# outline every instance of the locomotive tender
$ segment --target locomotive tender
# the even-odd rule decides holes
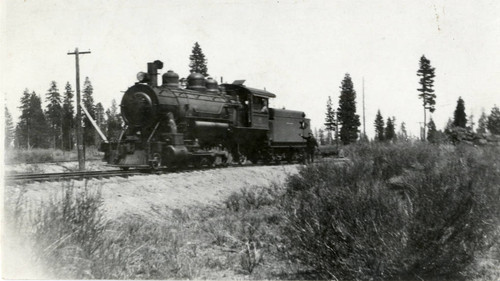
[[[188,76],[186,88],[180,87],[178,75],[170,70],[162,75],[162,85],[158,84],[158,70],[163,68],[163,62],[157,61],[148,64],[148,72],[138,72],[138,81],[124,93],[121,103],[121,114],[125,124],[119,138],[101,144],[100,150],[105,152],[104,160],[109,164],[123,169],[136,168],[154,168],[171,167],[224,165],[231,161],[242,163],[247,159],[255,163],[259,161],[266,163],[285,161],[305,161],[305,142],[301,136],[310,133],[310,122],[302,111],[268,108],[269,99],[277,97],[273,93],[244,86],[244,80],[238,80],[230,84],[218,84],[215,80],[194,72]]]

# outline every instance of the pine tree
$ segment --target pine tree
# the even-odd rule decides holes
[[[463,98],[459,97],[456,108],[454,112],[454,116],[453,125],[457,127],[466,128],[467,120]]]
[[[427,140],[431,143],[438,143],[438,132],[436,128],[436,126],[431,116],[429,123],[428,124]]]
[[[190,71],[193,72],[202,74],[206,77],[208,76],[207,61],[199,44],[196,42],[192,50],[192,53],[189,58],[190,60],[190,65],[189,63]]]
[[[4,147],[6,151],[10,148],[14,140],[14,135],[15,131],[13,122],[12,117],[7,107],[5,106],[4,110],[5,119],[4,138]]]
[[[63,137],[62,135],[64,149],[69,150],[73,149],[74,139],[75,118],[75,113],[73,104],[73,100],[74,96],[71,86],[69,82],[66,83],[63,102],[63,116],[62,129]]]
[[[46,148],[50,145],[47,139],[49,135],[50,129],[46,121],[46,118],[42,109],[41,102],[41,98],[33,91],[30,95],[26,90],[21,99],[21,105],[22,113],[16,129],[16,139],[19,147],[26,148]]]
[[[350,75],[347,72],[340,86],[341,94],[339,100],[339,107],[337,111],[339,125],[341,125],[340,134],[340,138],[343,144],[348,144],[356,141],[358,137],[358,129],[361,124],[359,119],[359,115],[356,114],[356,95]]]
[[[395,117],[390,118],[390,116],[387,120],[386,124],[385,133],[385,140],[390,141],[394,141],[396,137],[395,129],[394,125],[395,121]]]
[[[25,89],[21,98],[20,102],[21,104],[19,108],[21,111],[21,115],[15,131],[16,137],[16,146],[20,148],[31,148],[30,134],[31,135],[30,131],[31,127],[31,121],[32,115],[31,117],[30,99],[31,95],[28,89]]]
[[[500,135],[500,109],[495,105],[492,109],[490,115],[488,116],[488,120],[487,127],[491,134]]]
[[[487,129],[487,121],[488,119],[484,111],[483,111],[478,121],[478,127],[476,131],[477,134],[485,134]]]
[[[91,82],[87,76],[84,83],[82,101],[82,106],[84,106],[90,114],[95,121],[96,116],[95,112],[95,108],[93,96],[93,88]],[[84,127],[83,134],[83,140],[85,145],[95,145],[95,130],[91,122],[87,117],[86,114],[82,113]]]
[[[379,109],[378,109],[376,117],[374,124],[375,126],[375,140],[382,141],[384,140],[384,121],[382,116]]]
[[[327,132],[327,143],[331,144],[332,142],[332,131],[336,131],[336,125],[337,127],[336,121],[334,109],[333,109],[331,97],[329,96],[327,101],[326,110],[325,124]]]
[[[62,115],[63,117],[61,102],[61,96],[57,87],[57,83],[53,80],[46,96],[47,105],[45,112],[48,124],[50,128],[50,132],[52,143],[52,148],[61,147],[62,131]]]
[[[48,148],[50,144],[48,140],[50,129],[50,127],[46,120],[42,107],[42,101],[40,97],[33,91],[30,98],[30,103],[32,118],[32,128],[31,132],[32,134],[31,138],[33,147],[38,148]]]
[[[420,60],[420,67],[416,75],[421,77],[419,82],[422,88],[416,89],[420,92],[419,97],[423,100],[424,116],[424,130],[423,134],[425,137],[426,125],[427,124],[426,117],[426,112],[428,109],[431,113],[435,111],[435,100],[436,96],[434,93],[433,86],[435,75],[435,68],[431,67],[430,62],[427,58],[423,55]]]
[[[106,112],[107,118],[107,134],[106,132],[107,137],[111,140],[118,140],[119,136],[121,132],[121,117],[119,113],[118,114],[117,104],[115,100],[113,98],[110,109],[109,108]]]

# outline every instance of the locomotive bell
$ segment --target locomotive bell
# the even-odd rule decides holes
[[[206,91],[205,80],[204,76],[202,74],[192,72],[187,78],[187,89],[189,89],[202,92]]]
[[[171,70],[168,71],[162,75],[162,85],[168,87],[178,88],[179,86],[179,75],[173,71]]]

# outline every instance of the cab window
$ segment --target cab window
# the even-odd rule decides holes
[[[252,101],[253,103],[253,110],[254,112],[267,113],[268,111],[268,101],[266,98],[258,97],[254,96]]]

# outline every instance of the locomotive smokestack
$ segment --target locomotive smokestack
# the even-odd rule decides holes
[[[160,60],[156,60],[153,62],[151,62],[147,64],[148,68],[148,73],[150,77],[150,81],[147,83],[151,86],[158,86],[158,69],[162,69],[163,67],[163,62],[160,61]]]

